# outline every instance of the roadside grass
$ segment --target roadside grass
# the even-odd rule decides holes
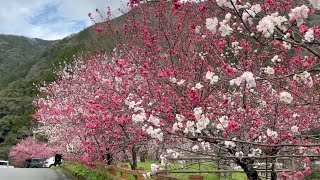
[[[247,180],[245,173],[237,172],[234,173],[230,173],[222,174],[221,173],[220,178],[218,173],[201,173],[198,175],[202,175],[204,178],[204,180]],[[167,170],[171,170],[198,171],[199,169],[199,163],[195,163],[184,166],[186,167],[181,167],[181,164],[177,163],[170,165]],[[217,170],[217,168],[215,164],[210,162],[203,162],[201,163],[200,164],[200,169],[208,171],[213,170]],[[146,162],[138,162],[138,167],[143,167],[145,172],[151,172],[151,163],[160,164],[154,161],[148,161]],[[182,179],[188,179],[189,175],[193,175],[190,173],[170,173],[169,176],[176,177]],[[130,179],[134,180],[133,176],[128,178]],[[130,166],[128,163],[124,163],[126,164]]]
[[[104,174],[106,169],[96,168],[91,168],[79,163],[74,163],[66,162],[60,167],[62,168],[76,177],[80,180],[84,179],[87,180],[104,180],[108,179]],[[205,180],[245,180],[247,179],[245,174],[240,172],[235,172],[237,173],[232,173],[220,174],[214,173],[195,173],[202,175]],[[181,168],[181,164],[176,163],[169,166],[167,170],[195,171],[199,171],[199,163],[195,163],[187,165],[183,165],[185,166]],[[211,170],[218,170],[214,163],[208,162],[201,162],[200,165],[200,170],[210,171]],[[139,162],[137,167],[143,167],[145,172],[151,172],[151,164],[157,162],[151,161],[145,162]],[[187,179],[191,173],[170,173],[169,176],[176,177],[180,179]],[[129,180],[134,180],[134,177],[131,175],[129,175]],[[130,165],[127,163],[121,163],[127,165],[130,169]],[[118,177],[120,174],[120,172],[117,172]],[[120,163],[117,165],[122,165]]]
[[[109,178],[106,178],[103,171],[95,171],[95,169],[94,168],[90,168],[82,164],[78,163],[76,163],[64,162],[63,164],[58,167],[63,169],[80,180],[105,180]]]

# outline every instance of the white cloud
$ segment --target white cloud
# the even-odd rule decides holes
[[[72,33],[75,33],[92,24],[92,23],[88,17],[88,12],[95,14],[95,9],[98,8],[101,12],[105,12],[107,6],[110,6],[114,14],[118,14],[117,9],[120,8],[125,8],[127,0],[122,1],[118,0],[45,0],[0,0],[0,33],[5,34],[9,34],[20,35],[50,40],[56,39],[60,39]]]

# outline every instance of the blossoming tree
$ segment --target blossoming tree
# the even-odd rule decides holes
[[[38,140],[31,138],[33,137],[29,137],[27,138],[22,140],[15,146],[10,150],[9,155],[12,161],[12,164],[18,165],[22,166],[26,159],[31,158],[47,158],[54,155],[56,152],[55,148],[51,147],[49,147],[46,143],[37,141]]]
[[[145,138],[145,134],[142,129],[131,123],[131,111],[136,111],[126,107],[123,103],[130,105],[126,98],[130,96],[125,79],[130,80],[131,73],[130,66],[125,64],[123,60],[118,59],[113,62],[108,62],[106,57],[99,55],[86,60],[78,59],[73,66],[69,66],[59,73],[59,80],[45,87],[41,88],[42,92],[49,96],[45,98],[40,98],[33,103],[39,108],[34,118],[43,123],[50,129],[46,134],[50,141],[60,142],[61,146],[66,146],[68,142],[72,144],[76,141],[77,147],[73,147],[75,155],[82,156],[83,161],[92,166],[92,160],[100,159],[106,155],[106,151],[112,154],[114,159],[119,154],[129,161],[134,170],[137,166],[137,159],[139,148],[144,144]],[[125,77],[123,81],[116,75],[125,69],[121,76]],[[137,79],[135,83],[145,84]]]
[[[143,108],[132,115],[133,122],[141,125],[150,136],[164,142],[169,139],[185,137],[195,141],[201,141],[217,144],[233,157],[234,162],[241,166],[246,173],[249,179],[259,179],[258,174],[253,164],[258,158],[267,157],[271,158],[272,180],[277,178],[275,165],[276,157],[282,155],[285,151],[294,152],[301,146],[314,147],[296,154],[301,156],[315,152],[317,145],[311,143],[308,135],[311,129],[318,128],[319,116],[319,46],[320,30],[318,26],[308,21],[310,17],[317,18],[316,9],[319,9],[319,1],[279,1],[275,0],[256,2],[218,0],[197,2],[191,1],[172,1],[168,9],[168,2],[158,1],[140,5],[131,3],[133,10],[127,14],[127,21],[123,28],[126,41],[119,45],[119,49],[126,55],[125,61],[133,66],[140,73],[135,76],[149,82],[143,91],[132,92],[135,99],[128,98],[130,102],[129,108],[136,107]],[[302,177],[310,172],[310,168],[306,166],[299,170],[289,173],[281,173],[281,178]],[[130,81],[130,89],[135,89],[134,82]],[[104,31],[104,27],[99,27],[100,32]],[[110,29],[105,28],[106,33]],[[117,75],[121,79],[121,73]]]
[[[320,88],[319,83],[319,48],[320,28],[310,20],[318,17],[317,11],[320,7],[319,0],[302,1],[294,0],[285,1],[275,0],[247,2],[236,0],[184,1],[172,0],[172,2],[162,1],[148,2],[139,6],[136,1],[130,1],[131,11],[126,15],[127,19],[121,33],[116,28],[113,32],[109,20],[106,27],[98,23],[96,28],[103,36],[111,33],[119,38],[118,55],[113,54],[113,58],[106,58],[101,55],[86,62],[79,62],[76,66],[79,70],[66,73],[56,82],[46,88],[49,98],[43,100],[49,103],[38,103],[37,117],[42,117],[46,114],[51,114],[42,120],[48,123],[53,121],[61,123],[70,121],[70,127],[73,126],[89,155],[102,151],[107,147],[115,152],[122,149],[120,143],[124,143],[132,149],[134,145],[144,142],[146,135],[165,143],[174,143],[184,138],[224,150],[232,160],[242,168],[249,179],[260,179],[254,164],[261,158],[268,158],[271,163],[271,179],[277,179],[276,160],[278,156],[289,156],[305,159],[300,169],[289,173],[281,172],[280,178],[302,177],[310,173],[307,156],[316,153],[319,147],[310,140],[310,131],[319,127]],[[41,111],[46,104],[48,111]]]

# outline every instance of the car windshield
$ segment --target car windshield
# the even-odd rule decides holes
[[[7,166],[9,164],[6,162],[0,162],[0,165],[4,165]]]

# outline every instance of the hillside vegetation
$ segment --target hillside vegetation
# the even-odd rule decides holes
[[[36,85],[43,84],[43,82],[52,82],[56,78],[53,71],[58,69],[59,65],[64,62],[68,63],[72,61],[74,55],[78,55],[86,49],[87,43],[90,36],[89,30],[84,30],[77,34],[58,41],[48,41],[37,39],[32,39],[20,36],[4,35],[0,35],[0,158],[7,158],[7,154],[13,144],[14,146],[19,140],[31,135],[32,135],[31,127],[34,122],[32,122],[32,115],[35,111],[31,103],[38,93]]]
[[[0,35],[0,159],[7,159],[7,154],[12,146],[20,140],[33,134],[31,129],[35,122],[32,121],[32,116],[35,110],[31,103],[38,94],[37,85],[47,84],[57,79],[54,72],[58,70],[66,64],[73,62],[74,57],[91,54],[97,50],[102,51],[107,51],[111,52],[117,44],[116,38],[109,37],[101,38],[98,33],[90,28],[87,28],[76,34],[71,35],[61,40],[49,41],[38,39],[34,39],[21,36],[5,35]],[[124,22],[125,15],[112,19],[113,27],[121,27]]]

